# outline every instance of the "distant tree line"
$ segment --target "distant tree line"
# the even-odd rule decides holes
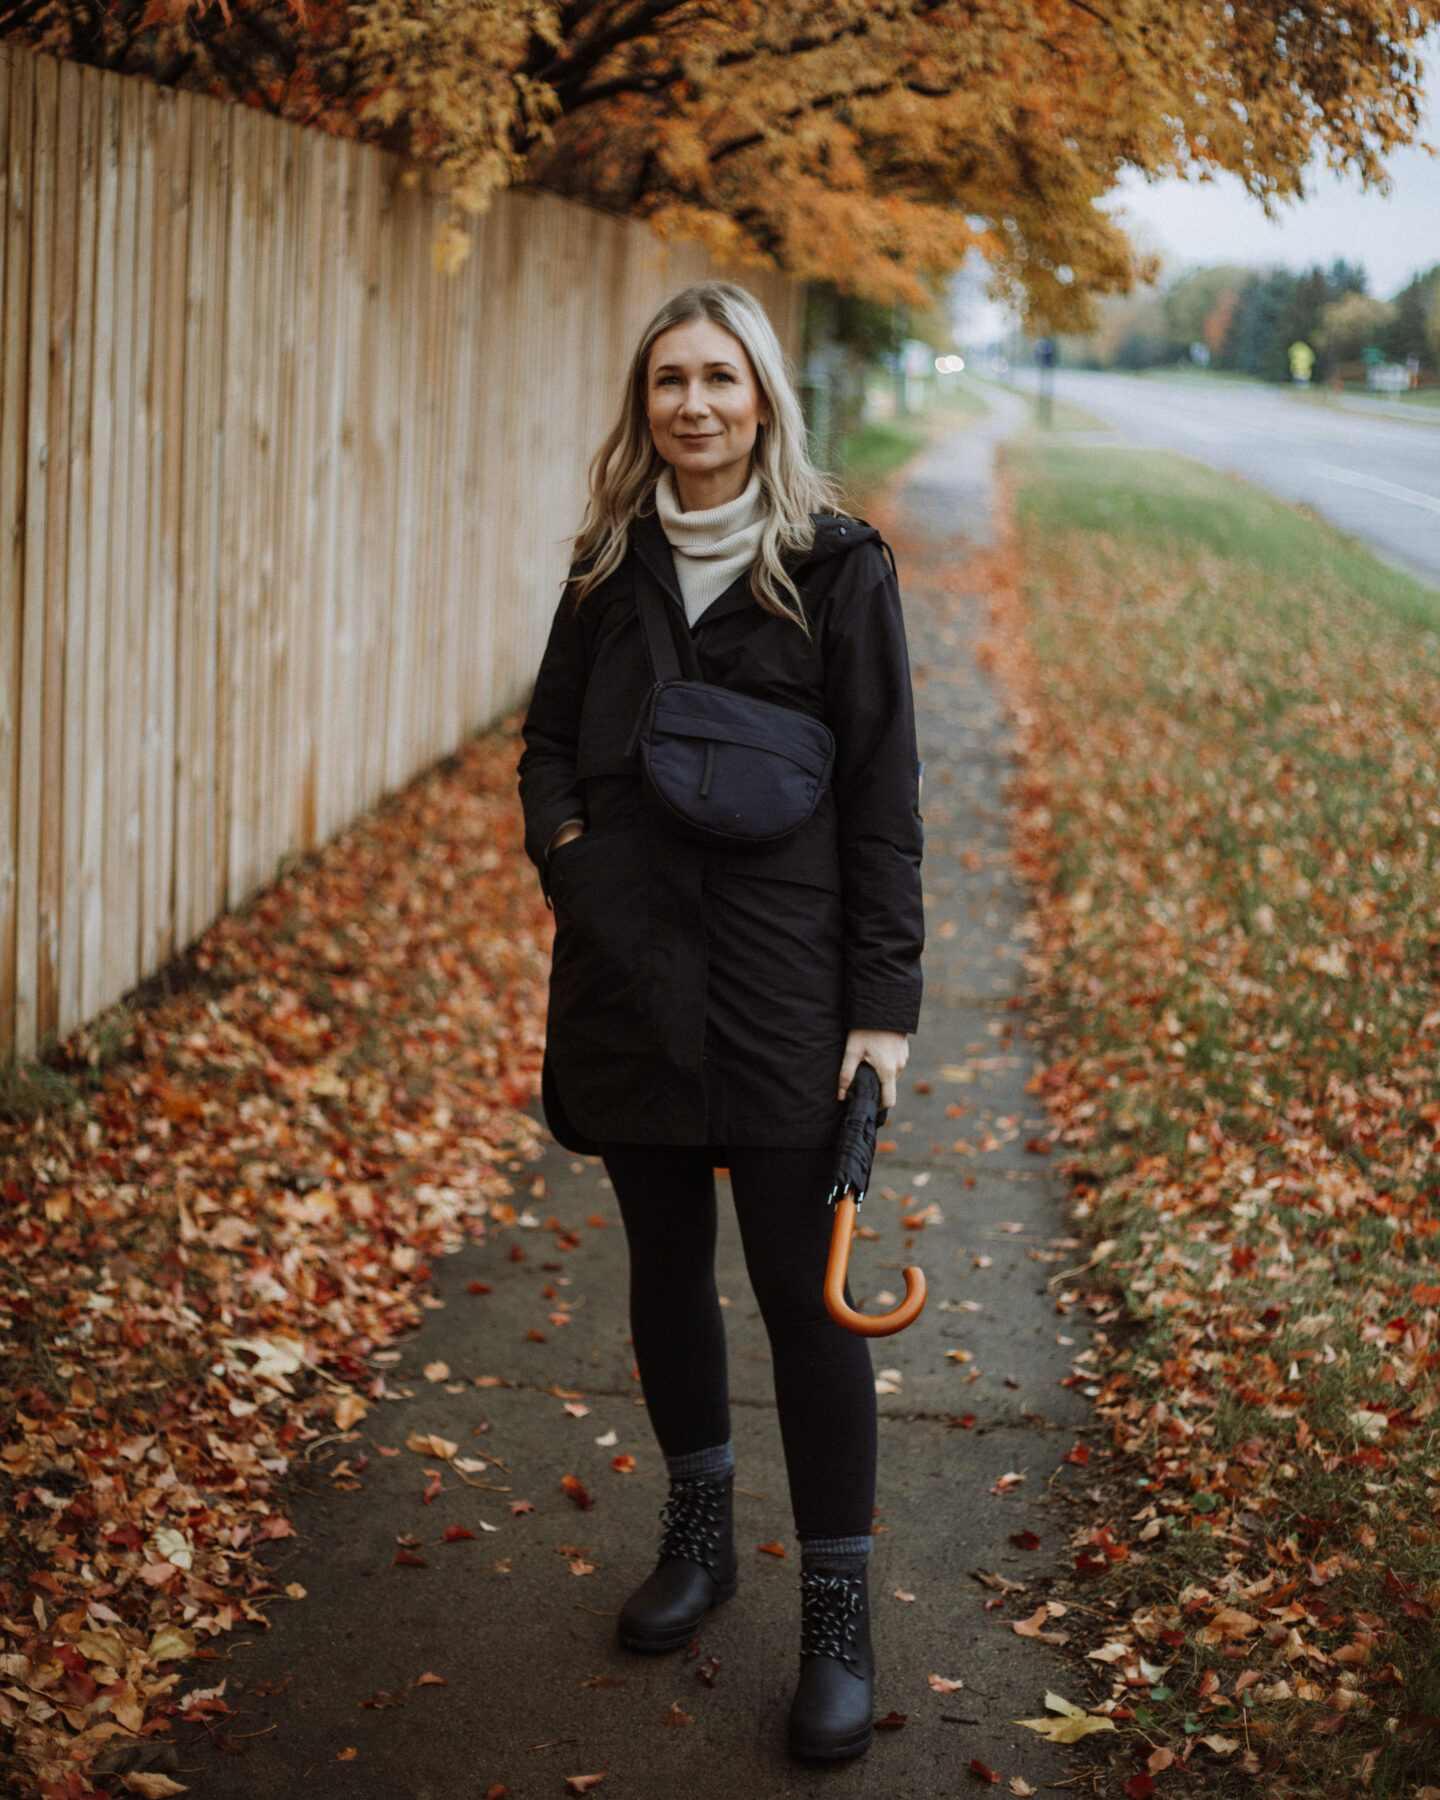
[[[1226,265],[1196,269],[1157,291],[1103,304],[1099,329],[1088,337],[1065,340],[1066,360],[1082,366],[1140,369],[1191,360],[1193,346],[1205,347],[1194,355],[1212,366],[1282,383],[1291,379],[1290,346],[1303,341],[1316,354],[1315,379],[1361,379],[1368,359],[1414,365],[1424,375],[1440,375],[1440,263],[1414,277],[1388,301],[1372,296],[1364,267],[1341,260],[1326,268],[1258,270]]]

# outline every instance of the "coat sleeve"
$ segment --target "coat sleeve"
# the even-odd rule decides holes
[[[567,582],[554,618],[522,730],[525,747],[518,764],[521,802],[525,818],[525,849],[543,878],[550,841],[563,822],[587,816],[584,798],[577,776],[577,748],[588,673],[588,653],[584,629]]]
[[[922,987],[921,963],[924,929],[921,881],[922,829],[918,806],[919,770],[912,691],[901,601],[895,577],[876,549],[863,558],[878,580],[842,584],[849,592],[836,592],[826,647],[827,720],[837,741],[833,786],[837,806],[845,937],[844,1020],[847,1029],[885,1029],[911,1033],[918,1027]]]

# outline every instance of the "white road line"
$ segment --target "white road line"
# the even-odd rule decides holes
[[[1307,466],[1331,480],[1377,493],[1440,514],[1440,498],[1369,475],[1313,461]]]

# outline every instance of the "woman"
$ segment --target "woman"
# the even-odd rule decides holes
[[[620,419],[591,466],[591,499],[526,720],[520,774],[527,842],[556,915],[547,1044],[547,1116],[563,1142],[599,1147],[629,1239],[634,1354],[671,1483],[658,1565],[620,1612],[619,1642],[635,1652],[679,1649],[737,1584],[724,1334],[713,1269],[716,1223],[714,1167],[728,1167],[749,1273],[772,1345],[777,1403],[802,1566],[801,1671],[788,1731],[796,1755],[836,1760],[869,1745],[874,1685],[865,1574],[874,1504],[877,1419],[868,1345],[831,1321],[821,1298],[831,1216],[825,1206],[842,1101],[860,1061],[872,1063],[890,1106],[920,1006],[922,926],[916,741],[902,615],[891,564],[874,529],[842,514],[807,455],[803,421],[769,318],[744,289],[716,281],[676,294],[645,329],[630,370]],[[768,849],[714,849],[679,835],[647,808],[637,761],[637,725],[655,680],[638,607],[657,592],[681,655],[688,636],[703,680],[821,719],[836,740],[832,779],[809,820]]]

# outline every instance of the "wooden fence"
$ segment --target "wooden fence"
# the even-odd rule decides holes
[[[0,1040],[0,1055],[30,1056],[150,975],[221,913],[273,878],[281,858],[315,845],[518,700],[534,670],[583,498],[585,462],[614,415],[620,369],[643,322],[670,290],[713,272],[705,253],[549,197],[505,195],[475,228],[473,251],[458,275],[435,274],[430,251],[442,206],[391,157],[232,106],[0,46]],[[799,296],[775,279],[751,281],[793,349]]]

